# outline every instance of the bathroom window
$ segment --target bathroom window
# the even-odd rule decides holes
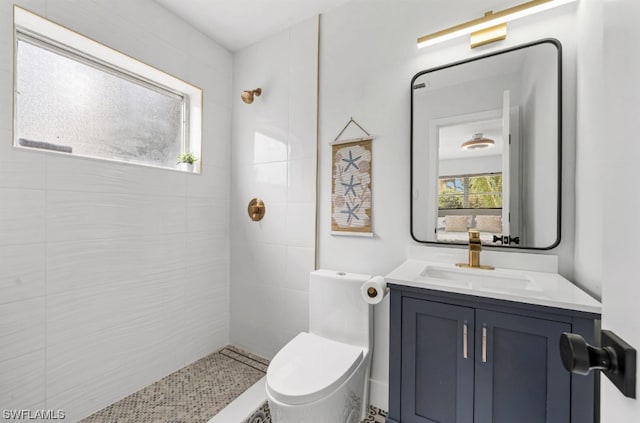
[[[201,90],[158,70],[100,44],[20,9],[16,7],[15,99],[14,145],[18,147],[52,151],[60,153],[176,169],[180,155],[187,153],[200,154]]]
[[[490,174],[480,174],[456,176],[447,176],[439,178],[438,194],[439,209],[465,209],[469,208],[478,209],[498,209],[502,208],[502,173],[492,173]]]

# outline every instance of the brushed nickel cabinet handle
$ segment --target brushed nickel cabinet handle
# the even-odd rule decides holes
[[[466,359],[468,358],[468,325],[466,321],[465,321],[463,325],[463,358]]]
[[[487,330],[486,326],[483,326],[482,331],[482,362],[485,363],[487,362]]]

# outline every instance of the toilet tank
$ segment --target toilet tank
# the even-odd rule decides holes
[[[349,344],[371,349],[372,323],[372,307],[364,301],[361,295],[361,285],[372,276],[368,275],[341,272],[331,270],[317,270],[310,273],[309,306],[309,332],[327,338]]]

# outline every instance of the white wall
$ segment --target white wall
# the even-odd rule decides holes
[[[507,40],[474,50],[469,49],[467,40],[461,38],[422,50],[415,49],[418,36],[483,15],[487,6],[473,0],[458,1],[453,9],[446,2],[363,0],[355,0],[322,16],[320,52],[319,198],[318,210],[319,267],[364,273],[386,274],[406,258],[407,246],[414,244],[409,235],[409,112],[410,81],[415,72],[491,51],[546,37],[557,37],[564,46],[564,107],[563,228],[561,246],[548,253],[559,255],[561,274],[572,279],[574,200],[573,202],[575,127],[575,5],[567,6],[509,23],[509,34]],[[330,235],[330,148],[328,144],[351,116],[377,137],[373,142],[373,228],[376,235],[373,239],[334,237]],[[384,300],[375,311],[376,332],[372,377],[372,403],[387,409],[386,382],[388,378],[388,301]],[[493,1],[496,10],[513,5],[506,1]]]
[[[637,24],[640,17],[640,3],[635,0],[618,0],[602,2],[604,14],[604,37],[602,56],[604,81],[603,114],[599,121],[604,123],[603,133],[607,134],[604,155],[600,167],[604,181],[602,226],[603,230],[602,294],[603,306],[603,328],[612,330],[635,348],[640,348],[640,313],[637,308],[640,303],[640,288],[637,269],[640,233],[640,227],[637,223],[637,211],[640,206],[640,195],[637,184],[638,164],[640,157],[640,145],[637,141],[637,135],[640,131],[638,99],[640,95],[640,55],[636,49],[626,49],[627,42],[640,38],[640,29]],[[626,398],[603,376],[602,389],[602,423],[640,422],[640,401]],[[595,44],[593,54],[601,54],[596,49],[601,45]]]
[[[604,101],[603,47],[604,15],[602,0],[580,2],[578,9],[578,25],[576,29],[578,33],[577,69],[576,73],[577,95],[576,185],[575,244],[574,266],[575,278],[578,283],[597,297],[601,296],[603,277],[602,263],[604,230],[606,226],[603,209],[604,181],[603,159],[608,143],[604,142],[606,132],[603,125]]]
[[[270,358],[287,342],[301,331],[308,331],[308,298],[309,272],[314,269],[315,247],[317,88],[318,18],[313,18],[240,51],[234,55],[232,169],[231,188],[231,340],[235,344]],[[266,205],[266,214],[261,222],[252,222],[247,215],[247,205],[254,196],[263,199]],[[241,102],[240,92],[261,87],[264,93],[250,105]]]
[[[231,54],[150,0],[127,1],[27,0],[17,2],[22,6],[198,86],[204,89],[204,106],[202,175],[30,151],[12,149],[12,78],[13,2],[0,2],[0,409],[65,409],[68,421],[75,421],[151,383],[228,343],[229,325],[229,151],[231,111]]]
[[[640,55],[625,48],[626,44],[640,36],[637,22],[640,17],[640,3],[634,0],[593,1],[580,3],[578,32],[580,39],[578,54],[578,132],[577,155],[575,276],[582,284],[597,293],[602,292],[603,312],[602,327],[613,331],[637,349],[640,344],[640,317],[638,310],[640,295],[636,269],[638,252],[637,241],[640,236],[640,227],[635,223],[640,202],[637,187],[637,164],[640,157],[640,145],[634,140],[640,130],[637,101],[640,94],[640,85],[637,76],[640,71]],[[603,423],[640,421],[640,405],[638,401],[626,398],[603,375],[601,398],[601,419]]]

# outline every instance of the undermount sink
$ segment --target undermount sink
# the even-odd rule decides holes
[[[510,266],[523,265],[523,268],[507,267],[498,267],[494,270],[456,267],[454,263],[461,261],[462,254],[452,254],[437,249],[426,251],[434,257],[433,261],[420,258],[410,258],[385,276],[385,281],[392,287],[396,285],[453,294],[459,294],[538,305],[596,313],[601,313],[601,304],[561,275],[544,267],[547,256],[522,257],[522,253],[503,253],[507,256],[495,255],[490,260],[486,260],[487,264],[498,265],[508,257]],[[527,266],[539,266],[542,270],[533,270]],[[422,251],[417,251],[422,255],[426,254]]]
[[[516,291],[527,291],[542,292],[543,290],[527,275],[515,273],[504,273],[500,271],[479,269],[474,269],[451,267],[427,265],[417,279],[434,284],[441,284],[482,291],[497,292],[502,292],[507,293]]]

